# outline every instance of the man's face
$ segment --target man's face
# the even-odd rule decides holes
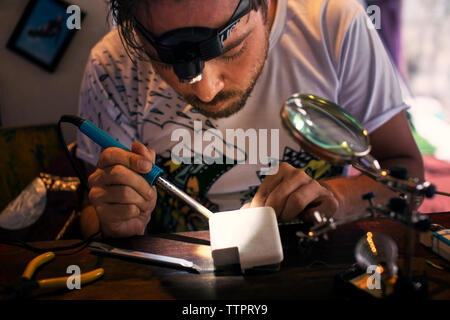
[[[235,113],[243,107],[261,71],[267,56],[269,32],[268,24],[260,9],[258,12],[254,11],[243,17],[231,34],[224,43],[222,55],[214,59],[205,62],[201,81],[193,84],[180,83],[171,66],[151,59],[154,68],[169,85],[189,103],[205,116],[215,118],[227,117]],[[142,2],[138,11],[137,19],[155,36],[159,36],[171,30],[185,27],[200,26],[212,28],[219,28],[227,23],[237,6],[238,0],[229,1],[211,0],[206,1],[194,0],[177,1],[173,0],[156,1]],[[157,57],[156,50],[138,33],[147,53],[151,57]]]

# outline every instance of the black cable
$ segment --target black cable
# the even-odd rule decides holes
[[[84,176],[79,171],[68,149],[67,145],[63,136],[61,125],[62,122],[66,122],[74,124],[78,126],[77,120],[76,119],[72,119],[72,117],[66,116],[62,116],[58,122],[58,135],[60,142],[71,165],[75,173],[78,177],[83,188],[89,193],[90,189],[86,180]]]
[[[427,216],[442,215],[446,215],[450,214],[450,212],[438,212],[434,213],[422,213],[422,214]]]
[[[65,246],[40,248],[36,247],[35,247],[23,241],[1,240],[0,239],[0,243],[9,245],[16,246],[38,253],[42,253],[50,251],[65,251],[75,249],[81,246],[83,247],[79,250],[81,250],[82,249],[87,245],[96,237],[101,234],[100,230],[87,238],[74,244]],[[70,254],[73,254],[79,251],[78,250]]]
[[[79,248],[74,252],[68,254],[73,254],[78,252],[85,248],[94,238],[101,234],[101,231],[98,231],[85,239],[74,244],[66,246],[39,248],[33,246],[23,241],[5,240],[0,240],[0,243],[9,245],[21,247],[28,250],[35,252],[40,253],[51,251],[65,251]],[[75,116],[65,115],[60,118],[58,122],[58,135],[60,142],[71,165],[74,171],[80,180],[81,185],[88,193],[90,189],[84,176],[79,171],[69,151],[66,143],[64,139],[61,127],[61,123],[65,122],[74,124],[75,126],[79,127],[84,120]]]

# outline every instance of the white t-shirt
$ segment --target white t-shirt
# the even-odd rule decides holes
[[[257,165],[250,156],[262,153],[303,169],[314,178],[319,179],[342,174],[342,168],[331,165],[304,152],[283,127],[280,112],[283,102],[294,93],[307,93],[317,95],[337,103],[359,120],[370,133],[401,111],[406,109],[392,64],[375,29],[368,26],[370,22],[362,6],[354,0],[279,0],[271,33],[268,57],[252,93],[243,109],[228,118],[213,120],[202,115],[189,105],[163,80],[153,71],[151,63],[137,60],[135,65],[131,62],[120,40],[117,30],[112,30],[92,49],[83,80],[80,99],[80,116],[91,121],[128,147],[137,140],[153,148],[157,154],[157,164],[169,174],[174,182],[214,212],[236,209],[252,198],[263,178],[261,171],[267,168],[264,157],[257,158]],[[205,221],[184,204],[159,190],[158,203],[150,223],[158,231],[174,231],[193,230],[205,227]],[[195,163],[194,153],[188,155],[192,163],[177,164],[172,158],[175,146],[184,145],[180,137],[171,137],[177,128],[202,142],[203,148],[209,144],[205,137],[208,131],[221,141],[223,148],[218,150],[236,160],[244,160],[244,163],[222,163]],[[77,156],[93,165],[97,163],[101,149],[85,136],[79,133]],[[219,139],[227,136],[227,129],[242,129],[244,133],[255,133],[244,148],[237,142]]]

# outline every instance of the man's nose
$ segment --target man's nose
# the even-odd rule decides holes
[[[191,86],[193,92],[197,97],[197,98],[206,103],[212,101],[217,94],[224,88],[224,82],[223,77],[217,65],[216,67],[213,62],[206,62],[202,74],[202,80],[192,85]]]

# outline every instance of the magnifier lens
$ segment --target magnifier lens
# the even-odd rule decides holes
[[[353,117],[340,107],[324,99],[311,95],[297,94],[290,97],[283,106],[282,117],[291,133],[303,142],[307,142],[314,146],[317,154],[323,151],[326,153],[330,153],[342,160],[349,161],[356,156],[362,156],[368,153],[370,149],[367,132]]]

